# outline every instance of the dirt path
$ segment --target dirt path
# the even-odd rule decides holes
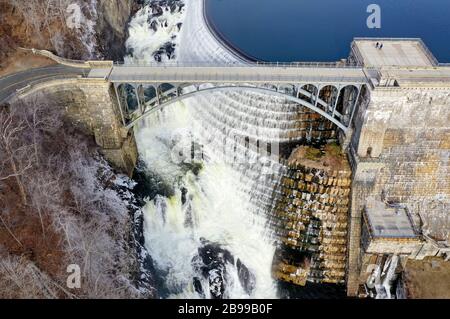
[[[436,257],[429,257],[422,260],[408,260],[405,269],[405,276],[408,295],[409,298],[428,299],[441,298],[450,299],[450,262]]]

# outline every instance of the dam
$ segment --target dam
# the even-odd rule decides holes
[[[43,93],[68,105],[67,111],[73,120],[91,132],[106,157],[120,169],[131,174],[137,161],[136,139],[145,146],[144,129],[150,132],[179,114],[191,114],[189,120],[200,125],[193,130],[202,145],[213,136],[205,151],[211,161],[221,159],[223,154],[217,151],[225,147],[233,165],[217,170],[208,165],[204,168],[206,172],[199,184],[191,174],[186,176],[183,186],[191,196],[203,198],[202,188],[216,199],[221,189],[235,188],[237,196],[224,198],[237,204],[224,203],[211,214],[219,220],[222,213],[242,221],[243,225],[229,224],[233,229],[245,234],[246,249],[232,242],[228,247],[256,275],[256,287],[239,290],[238,295],[270,296],[274,285],[270,278],[271,264],[275,248],[269,243],[272,239],[281,240],[279,230],[266,227],[268,221],[281,210],[286,213],[295,206],[295,230],[303,231],[300,224],[305,204],[315,208],[314,217],[318,225],[303,223],[313,235],[321,261],[313,267],[304,262],[300,268],[308,280],[346,283],[348,296],[361,295],[374,267],[398,264],[387,260],[447,255],[449,250],[448,239],[442,231],[449,205],[450,183],[448,170],[449,140],[450,68],[438,62],[420,39],[354,39],[346,61],[320,64],[296,63],[286,65],[258,63],[240,60],[212,34],[204,19],[201,1],[191,3],[182,31],[186,42],[182,43],[177,63],[119,65],[106,61],[68,61],[54,57],[60,63],[70,67],[64,72],[2,94],[6,100],[23,99]],[[204,222],[206,217],[188,218],[186,200],[180,187],[180,196],[172,201],[158,196],[149,206],[148,234],[152,252],[161,259],[170,260],[166,267],[177,265],[170,278],[183,286],[182,275],[196,277],[185,263],[168,256],[157,246],[166,247],[159,237],[163,228],[162,238],[183,242],[192,229],[201,234],[194,241],[187,241],[193,251],[200,237],[217,239],[220,228]],[[278,158],[259,153],[251,147],[253,139],[259,145],[265,143],[282,147],[290,143],[322,144],[337,143],[349,164],[338,171],[324,167],[312,167],[301,161],[290,164],[285,157]],[[254,233],[242,228],[255,223],[268,239],[263,245]],[[159,213],[177,222],[178,236],[171,238],[172,229],[161,221]],[[150,147],[142,156],[156,166],[160,163],[153,155],[162,149]],[[339,252],[325,256],[330,246],[327,240],[338,240]],[[332,275],[322,274],[335,260],[340,269]],[[391,213],[392,222],[383,225],[378,217]],[[212,279],[198,279],[205,292]],[[225,175],[233,177],[228,186],[218,182]],[[183,296],[193,296],[190,291],[173,289]],[[269,255],[256,259],[252,256],[259,251]],[[244,142],[230,143],[238,135]],[[334,200],[339,200],[339,207],[333,212]],[[190,262],[190,255],[176,251]],[[382,51],[376,47],[377,41],[384,44]],[[318,204],[332,209],[319,211]],[[190,208],[200,210],[193,200]]]

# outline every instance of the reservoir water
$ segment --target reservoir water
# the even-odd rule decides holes
[[[351,41],[355,37],[421,37],[440,62],[450,62],[450,43],[449,39],[450,23],[450,1],[446,0],[331,0],[206,0],[206,10],[209,20],[222,35],[234,46],[249,55],[265,61],[336,61],[349,55]],[[381,29],[368,29],[366,22],[368,17],[367,6],[374,3],[381,7]]]

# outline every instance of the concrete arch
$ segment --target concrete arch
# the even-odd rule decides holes
[[[138,110],[139,106],[138,93],[137,87],[136,87],[131,84],[127,83],[123,83],[119,85],[118,84],[117,88],[119,96],[122,98],[123,102],[125,102],[125,106],[128,113],[132,113],[137,110]]]
[[[177,85],[175,85],[171,83],[162,83],[157,86],[157,94],[159,99],[159,103],[163,102],[177,96],[178,89]]]
[[[317,86],[313,84],[304,84],[299,87],[297,94],[297,97],[303,99],[307,100],[309,103],[314,104],[318,94],[318,90],[319,90]]]
[[[345,90],[344,89],[352,87],[353,88],[357,90],[361,89],[357,86],[353,84],[347,84],[349,85],[342,86],[340,90],[341,91]]]
[[[213,87],[215,86],[211,83],[203,83],[201,84],[197,86],[196,85],[196,90],[201,90],[208,89]],[[227,86],[232,86],[232,84],[228,84]]]
[[[299,85],[300,89],[307,91],[310,93],[313,93],[318,91],[319,90],[319,86],[311,83],[306,83],[308,84],[301,84]]]
[[[139,84],[137,88],[138,95],[139,99],[140,110],[141,114],[146,112],[147,109],[150,108],[153,103],[157,100],[156,97],[156,89],[154,85],[150,84]]]
[[[343,117],[347,117],[351,114],[352,108],[355,102],[358,95],[360,89],[357,86],[353,85],[346,85],[341,88],[339,94],[338,102],[337,102],[335,111],[338,116]]]
[[[198,94],[209,92],[215,92],[239,90],[244,90],[259,93],[269,94],[274,95],[299,104],[306,107],[319,114],[333,123],[345,132],[346,132],[348,128],[345,125],[328,113],[321,108],[314,105],[293,95],[289,95],[276,91],[271,90],[267,88],[250,86],[237,85],[235,86],[217,86],[209,88],[195,90],[173,98],[162,103],[150,109],[136,118],[132,121],[125,127],[130,130],[137,123],[142,119],[151,114],[171,104],[188,98],[194,96]]]
[[[267,83],[265,83],[260,86],[264,88],[265,88],[270,91],[276,91],[278,90],[278,86],[273,84]]]
[[[146,104],[151,101],[155,99],[157,95],[156,92],[156,88],[154,85],[150,84],[143,84],[139,86],[142,88],[143,100],[144,104]]]
[[[319,93],[319,100],[321,100],[325,102],[326,106],[325,105],[325,110],[327,111],[332,108],[333,108],[333,106],[337,101],[339,94],[339,88],[334,85],[325,85],[320,88]]]
[[[339,85],[338,85],[331,83],[323,83],[325,84],[321,84],[318,86],[320,90],[324,88],[325,87],[329,86],[333,87],[337,89],[339,89]]]
[[[159,103],[163,100],[166,100],[171,97],[177,96],[181,94],[181,87],[177,85],[173,85],[169,83],[147,83],[145,84],[141,84],[137,86],[137,90],[139,98],[140,103],[142,106],[142,112],[145,112],[147,108],[149,108]]]
[[[285,94],[296,96],[298,90],[296,85],[290,84],[282,84],[278,86],[278,91]]]

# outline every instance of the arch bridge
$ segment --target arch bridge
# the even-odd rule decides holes
[[[363,69],[358,67],[338,66],[334,64],[275,64],[257,63],[250,65],[222,65],[182,64],[172,64],[136,65],[113,65],[107,77],[108,82],[113,83],[120,108],[123,125],[129,130],[143,118],[173,103],[202,93],[213,92],[242,90],[277,96],[305,107],[321,115],[333,123],[345,133],[348,131],[357,105],[368,82]]]

